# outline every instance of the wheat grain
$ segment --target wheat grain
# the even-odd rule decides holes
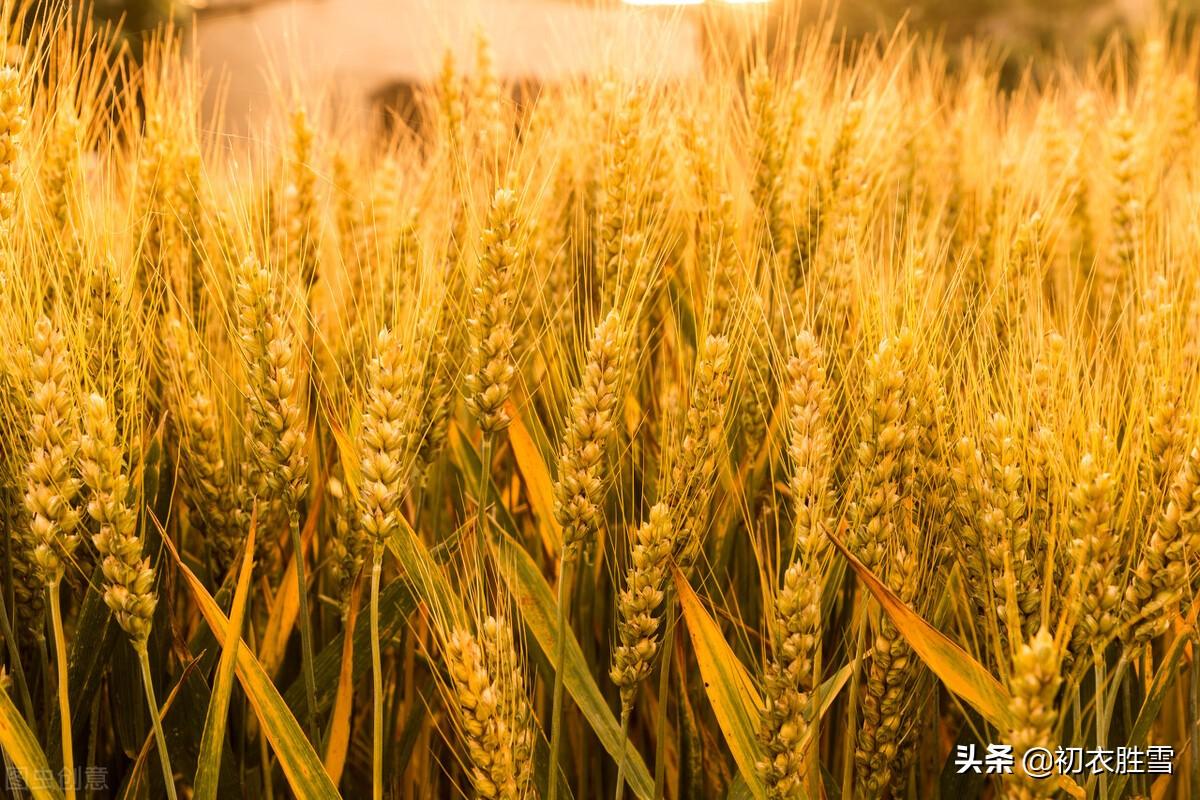
[[[832,451],[823,351],[810,333],[803,332],[796,338],[795,353],[789,362],[789,456],[792,467],[790,487],[794,512],[794,559],[788,567],[775,600],[773,656],[764,674],[765,706],[760,732],[767,757],[758,766],[772,798],[797,797],[806,772],[806,751],[801,747],[809,726],[806,720],[812,690],[817,686],[821,639],[821,589],[827,540]]]
[[[125,631],[138,647],[148,639],[157,598],[155,591],[155,573],[148,559],[142,556],[142,543],[137,534],[137,513],[127,502],[130,491],[130,481],[118,438],[119,434],[109,406],[103,397],[93,394],[87,398],[84,410],[84,431],[80,448],[81,476],[90,494],[87,505],[88,514],[100,526],[92,540],[100,556],[106,586],[103,598]]]
[[[515,339],[511,321],[514,296],[512,284],[513,272],[519,257],[515,210],[517,197],[511,190],[503,189],[496,192],[489,211],[487,227],[482,235],[478,282],[473,292],[471,315],[467,322],[469,335],[469,371],[464,379],[467,406],[485,435],[494,435],[506,429],[511,420],[504,406],[511,394],[515,371],[512,355]]]
[[[567,428],[563,436],[555,493],[555,517],[562,527],[564,548],[576,549],[601,527],[604,517],[601,508],[606,450],[614,431],[614,418],[617,412],[622,341],[619,315],[615,311],[609,313],[597,327],[590,346],[581,381],[572,399]]]
[[[80,515],[75,505],[80,486],[76,471],[80,437],[71,364],[64,337],[48,318],[42,317],[36,323],[30,343],[30,360],[28,372],[31,409],[29,438],[30,454],[27,470],[26,509],[29,514],[29,546],[43,582],[56,585],[62,578],[81,540],[77,531]]]
[[[1013,704],[1013,714],[1020,724],[1008,733],[1014,752],[1024,765],[1023,755],[1033,748],[1053,749],[1058,716],[1056,701],[1061,682],[1060,669],[1061,655],[1053,638],[1045,628],[1041,628],[1029,641],[1022,643],[1013,656],[1013,664],[1009,681]],[[1041,776],[1031,777],[1023,768],[1010,781],[1011,797],[1023,799],[1049,796],[1054,791]]]
[[[672,549],[677,536],[666,504],[660,503],[651,508],[647,520],[636,531],[624,590],[620,592],[617,604],[619,644],[614,651],[610,676],[621,692],[622,711],[631,708],[638,685],[650,674],[659,645],[659,629],[662,621],[659,612],[665,596]]]

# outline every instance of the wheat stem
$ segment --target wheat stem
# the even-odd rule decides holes
[[[166,790],[169,800],[176,800],[177,796],[174,781],[174,774],[172,769],[162,724],[160,711],[155,697],[147,648],[144,641],[134,642],[134,647],[137,653],[141,670],[141,677],[151,718]]]
[[[1108,737],[1109,711],[1106,698],[1110,688],[1106,683],[1106,667],[1104,653],[1098,648],[1094,652],[1096,689],[1096,733],[1097,739],[1096,746],[1102,749],[1106,747]],[[1099,797],[1108,797],[1107,787],[1108,785],[1106,772],[1102,770],[1099,777]]]
[[[1190,689],[1188,699],[1188,705],[1189,719],[1195,720],[1200,719],[1200,659],[1193,657],[1190,672]],[[1200,795],[1200,737],[1192,735],[1190,745],[1191,764],[1190,773],[1190,789],[1193,796]],[[1193,635],[1191,643],[1194,649],[1200,645],[1200,636]]]
[[[668,613],[663,616],[667,627],[665,633],[658,691],[658,706],[655,724],[656,746],[655,763],[654,798],[663,798],[665,785],[667,714],[670,669],[673,658],[673,644],[676,626],[673,618],[673,604],[668,600]]]
[[[54,704],[52,673],[45,635],[40,635],[36,642],[42,679],[42,707],[48,709]],[[41,718],[40,734],[43,740],[47,739],[50,721],[48,713]]]
[[[566,655],[567,618],[566,605],[570,596],[570,573],[574,559],[571,554],[574,548],[564,547],[560,571],[557,605],[557,639],[554,665],[555,673],[552,696],[551,734],[549,760],[548,785],[548,800],[556,800],[558,785],[558,760],[561,742],[565,659]]]
[[[484,433],[482,437],[480,449],[480,472],[477,499],[478,506],[474,554],[476,574],[484,581],[484,555],[487,545],[487,517],[490,500],[490,492],[489,488],[493,440],[492,434]]]
[[[860,614],[854,654],[853,668],[848,705],[848,719],[846,731],[856,731],[858,723],[857,714],[860,701],[861,677],[860,678],[868,621],[865,605],[858,608]],[[842,779],[842,797],[852,797],[855,759],[854,760],[855,741],[854,737],[847,737]]]
[[[372,668],[372,692],[373,704],[372,709],[373,729],[372,752],[372,797],[376,800],[382,800],[383,794],[383,696],[382,673],[379,634],[379,590],[382,568],[383,546],[377,541],[374,546],[371,572],[370,595],[370,621]]]
[[[289,511],[290,529],[296,567],[303,677],[307,700],[306,719],[308,736],[315,746],[320,746],[320,734],[316,721],[316,688],[311,623],[308,607],[305,561],[298,513],[293,506]]]
[[[51,626],[55,645],[57,684],[57,695],[60,717],[60,725],[64,786],[67,800],[74,800],[75,793],[73,742],[72,724],[68,678],[69,670],[61,612],[60,589],[61,576],[55,576],[48,582],[47,588]]]
[[[620,718],[622,750],[618,765],[615,794],[615,800],[623,800],[625,785],[625,772],[628,761],[628,752],[630,745],[628,731],[632,708],[632,703],[622,703]]]

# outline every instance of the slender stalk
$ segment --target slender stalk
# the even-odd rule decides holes
[[[658,695],[659,706],[657,712],[655,725],[656,739],[654,796],[656,800],[664,797],[666,736],[670,667],[673,657],[675,626],[671,618],[674,609],[672,603],[668,601],[669,611],[664,617],[667,627],[665,634]]]
[[[0,749],[0,756],[2,756],[5,770],[5,775],[14,775],[17,768],[12,762],[7,750]],[[23,790],[18,785],[13,785],[12,789],[14,798],[22,798],[25,796]]]
[[[848,722],[846,730],[849,734],[846,741],[846,747],[848,751],[845,755],[842,779],[842,797],[851,797],[853,786],[854,748],[854,739],[857,735],[857,707],[860,684],[860,670],[867,629],[868,619],[865,607],[860,607],[860,616],[856,643],[854,668],[851,677],[851,688],[848,705]]]
[[[177,800],[174,778],[161,720],[160,711],[155,697],[146,643],[142,641],[132,643],[137,653],[141,669],[142,680],[148,706],[151,716],[156,743],[167,793],[169,800]]]
[[[615,800],[623,800],[625,785],[624,775],[628,759],[628,751],[630,747],[628,731],[632,708],[632,703],[622,703],[621,714],[621,740],[623,744],[621,755],[618,765],[618,769],[615,794]]]
[[[1200,663],[1200,659],[1193,657],[1191,661],[1191,675],[1189,695],[1189,714],[1188,718],[1194,721],[1200,719]],[[1200,738],[1194,731],[1190,737],[1191,762],[1190,767],[1190,792],[1192,797],[1200,797]],[[1200,637],[1193,636],[1192,644],[1194,653],[1196,647],[1200,646]]]
[[[1131,662],[1123,652],[1113,673],[1111,684],[1116,690],[1109,694],[1104,704],[1104,713],[1107,720],[1111,720],[1115,710],[1116,702],[1120,695],[1119,688],[1124,679],[1125,673]]]
[[[372,663],[373,719],[372,770],[372,797],[376,800],[383,800],[383,693],[381,656],[379,634],[379,590],[382,567],[383,548],[381,543],[376,542],[374,547],[371,574],[370,593],[370,624]]]
[[[1106,699],[1108,688],[1106,684],[1105,672],[1106,668],[1103,651],[1097,650],[1094,655],[1096,683],[1096,724],[1097,748],[1104,749],[1107,743],[1108,735],[1108,719],[1109,707]],[[1107,775],[1102,769],[1099,776],[1099,797],[1107,797]]]
[[[808,790],[811,797],[821,797],[820,745],[821,691],[822,648],[818,646],[815,651],[814,656],[812,691],[809,703],[811,716],[809,722],[808,743]]]
[[[62,578],[55,576],[47,585],[51,623],[55,646],[58,702],[59,707],[64,786],[67,800],[74,800],[76,795],[75,790],[74,762],[72,727],[68,680],[68,667],[65,637],[62,624],[59,586]]]
[[[97,764],[97,752],[101,730],[99,717],[102,697],[102,693],[96,692],[93,698],[89,719],[89,735],[87,751],[85,757],[85,765]],[[85,797],[90,798],[96,796],[96,790],[90,787],[85,787],[86,791]]]
[[[37,636],[36,645],[42,677],[42,708],[49,709],[53,703],[52,674],[46,640],[44,632]],[[40,733],[44,741],[49,735],[50,714],[43,714],[41,718]]]
[[[246,785],[246,772],[248,764],[246,754],[249,731],[248,706],[248,701],[245,693],[235,693],[230,702],[238,702],[239,714],[242,723],[238,732],[238,744],[239,780],[242,785]],[[253,599],[254,592],[247,592],[245,613],[247,645],[251,651],[256,653],[254,630]]]
[[[260,759],[262,767],[264,786],[264,797],[268,800],[273,800],[274,796],[273,791],[273,784],[272,769],[269,745],[265,735],[260,732],[259,739],[259,745]]]
[[[1073,699],[1072,704],[1072,709],[1073,715],[1072,720],[1073,730],[1071,740],[1076,741],[1081,738],[1082,720],[1082,711],[1081,700],[1077,691],[1071,695]]]
[[[415,680],[417,653],[420,649],[418,629],[416,625],[409,627],[410,645],[403,649],[403,701],[401,705],[401,719],[408,719],[415,703],[420,702],[416,695]],[[425,497],[424,486],[417,488],[413,495],[413,531],[420,535]],[[408,765],[404,765],[399,768],[401,786],[405,774],[408,770]],[[393,742],[393,752],[397,743]]]
[[[321,744],[319,730],[316,723],[316,689],[311,624],[308,606],[305,563],[298,514],[294,507],[289,513],[291,533],[296,568],[302,659],[302,669],[307,701],[306,716],[307,730],[310,741],[319,748]]]
[[[563,551],[561,571],[558,584],[557,619],[557,639],[554,666],[555,672],[552,699],[551,734],[549,759],[548,800],[556,800],[558,784],[557,775],[561,738],[565,656],[566,622],[566,604],[570,595],[569,586],[570,576],[569,571],[572,565],[574,548],[568,545]]]

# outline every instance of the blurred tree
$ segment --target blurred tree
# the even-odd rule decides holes
[[[839,4],[837,12],[838,21],[849,39],[892,30],[902,21],[913,32],[939,37],[948,45],[952,60],[958,45],[968,41],[980,42],[998,50],[1003,60],[1001,81],[1011,86],[1025,70],[1047,63],[1046,55],[1062,56],[1080,63],[1114,34],[1133,35],[1152,19],[1167,19],[1180,26],[1200,8],[1200,0],[866,0]],[[818,18],[824,8],[791,0],[775,0],[772,11],[776,23],[786,26]]]

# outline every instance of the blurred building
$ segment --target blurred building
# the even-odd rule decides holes
[[[653,12],[617,3],[601,4],[556,0],[208,0],[195,15],[195,40],[201,65],[210,78],[210,106],[220,96],[227,129],[242,130],[273,108],[281,95],[278,89],[324,92],[343,114],[369,113],[382,98],[402,103],[412,86],[433,81],[448,49],[465,71],[473,64],[476,33],[482,31],[492,42],[496,71],[501,77],[527,86],[564,80],[610,68],[655,79],[697,73],[701,62],[699,33],[695,20],[679,14]]]
[[[411,116],[413,88],[434,78],[448,49],[462,70],[471,69],[477,32],[482,31],[492,43],[497,74],[523,89],[611,69],[653,79],[697,74],[704,59],[700,9],[727,9],[735,18],[751,12],[744,0],[704,0],[706,6],[688,6],[699,0],[679,0],[676,8],[649,8],[628,4],[651,0],[190,0],[200,63],[210,79],[210,109],[221,96],[226,129],[245,130],[294,88],[332,98],[342,115],[370,114],[384,103],[403,118]],[[760,6],[772,20],[786,25],[815,21],[834,10],[843,32],[850,38],[890,30],[901,21],[913,31],[935,35],[951,45],[970,38],[987,42],[1002,56],[1003,76],[1011,83],[1050,54],[1080,60],[1097,51],[1114,31],[1133,33],[1167,3],[1181,19],[1195,19],[1194,8],[1200,0],[859,0],[835,5],[805,0],[772,0]],[[132,0],[104,0],[130,15]],[[139,0],[138,7],[165,0]]]

